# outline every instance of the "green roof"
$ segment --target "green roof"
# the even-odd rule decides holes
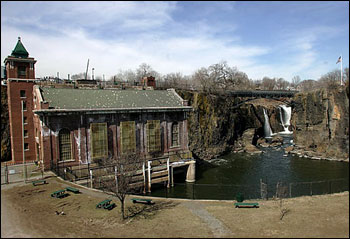
[[[18,37],[18,41],[11,55],[17,57],[27,58],[29,55],[29,54],[23,45],[21,41],[20,37]]]
[[[162,108],[183,107],[182,99],[175,91],[169,90],[128,90],[106,89],[81,89],[59,88],[40,87],[41,90],[43,101],[48,101],[50,109],[65,109],[69,110],[76,109],[128,109],[155,108]]]

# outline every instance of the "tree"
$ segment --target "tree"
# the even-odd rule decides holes
[[[292,86],[295,90],[297,88],[301,81],[301,80],[300,76],[296,75],[298,76],[294,76],[292,79],[291,87]]]
[[[324,75],[322,75],[320,79],[319,78],[318,83],[320,86],[321,87],[330,89],[338,87],[340,85],[341,75],[341,71],[339,70],[332,70],[334,71],[329,72]]]
[[[113,168],[114,178],[109,175],[109,177],[100,178],[103,190],[110,192],[116,197],[118,198],[121,204],[121,214],[123,219],[128,218],[125,214],[125,199],[128,194],[137,193],[141,193],[143,184],[141,185],[135,183],[140,176],[137,176],[142,168],[144,162],[139,155],[135,154],[128,154],[120,157],[116,159],[115,158],[103,159],[100,163],[104,166],[108,168]]]
[[[202,68],[196,71],[192,77],[193,81],[199,85],[203,91],[213,92],[217,92],[230,90],[241,89],[245,89],[253,87],[253,83],[249,80],[247,75],[243,72],[238,71],[237,67],[229,67],[226,61],[221,61],[221,62],[211,65],[207,68],[202,67]]]
[[[285,80],[282,78],[278,78],[276,81],[276,85],[277,89],[282,90],[286,90],[289,85],[289,82]]]
[[[274,78],[264,77],[262,80],[262,81],[261,85],[264,90],[274,90],[276,83],[276,79]]]
[[[145,77],[152,76],[156,78],[160,78],[160,74],[156,71],[149,65],[145,63],[142,63],[136,70],[136,76],[137,80],[140,80],[144,78]]]

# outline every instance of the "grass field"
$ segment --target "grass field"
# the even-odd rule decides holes
[[[118,200],[110,195],[71,184],[55,177],[47,179],[48,184],[36,186],[22,183],[5,185],[1,185],[1,237],[8,237],[295,237],[344,237],[349,238],[349,192],[330,195],[284,199],[282,206],[287,212],[281,221],[280,200],[257,200],[261,208],[235,208],[232,201],[199,201],[168,199],[154,199],[155,205],[133,204],[128,197],[126,203],[129,219],[121,220],[120,205]],[[81,194],[69,193],[69,196],[61,199],[50,197],[51,193],[69,186],[73,186],[81,190]],[[96,204],[107,198],[111,199],[118,205],[112,210],[96,209]],[[65,213],[57,215],[56,211]]]

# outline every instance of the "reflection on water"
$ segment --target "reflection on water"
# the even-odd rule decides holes
[[[215,159],[208,162],[196,165],[196,182],[193,184],[185,183],[185,174],[177,175],[175,179],[175,187],[165,191],[163,187],[153,187],[151,195],[158,196],[189,198],[228,199],[233,199],[234,193],[241,190],[248,191],[249,194],[259,197],[260,191],[260,181],[261,179],[268,184],[269,192],[275,189],[277,182],[282,182],[288,184],[298,182],[306,182],[323,181],[344,178],[349,182],[349,164],[344,162],[320,160],[313,160],[291,155],[286,155],[284,148],[290,145],[291,137],[284,137],[284,143],[282,147],[268,148],[262,148],[264,153],[257,155],[250,155],[243,153],[237,153],[224,156],[219,159]],[[328,183],[323,182],[318,183],[313,183],[313,191],[317,190],[321,192],[328,190],[323,187],[329,187]],[[293,188],[293,193],[296,190],[302,190],[301,183],[298,187]],[[305,184],[309,191],[310,184]]]

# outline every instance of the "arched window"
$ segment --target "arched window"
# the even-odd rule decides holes
[[[172,147],[179,146],[179,126],[177,122],[176,122],[172,124],[171,135],[172,139],[171,137],[171,145]]]
[[[61,129],[59,133],[59,147],[60,157],[60,161],[70,160],[72,159],[72,155],[71,151],[72,151],[71,139],[71,135],[69,130],[67,129]]]

